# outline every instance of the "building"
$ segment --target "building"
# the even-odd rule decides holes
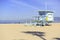
[[[49,11],[38,11],[39,13],[39,15],[35,21],[36,22],[38,23],[35,25],[42,25],[43,26],[47,24],[48,26],[48,24],[53,22],[54,20],[53,13],[55,12]]]

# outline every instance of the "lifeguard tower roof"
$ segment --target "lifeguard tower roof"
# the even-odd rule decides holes
[[[48,13],[54,13],[51,11],[39,11],[39,15],[44,15]]]

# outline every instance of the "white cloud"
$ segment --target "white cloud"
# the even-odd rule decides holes
[[[24,2],[20,2],[19,0],[19,2],[16,0],[10,0],[11,2],[17,4],[19,7],[19,5],[23,5],[28,7],[32,7],[31,8],[39,10],[39,8],[33,6],[25,3]]]

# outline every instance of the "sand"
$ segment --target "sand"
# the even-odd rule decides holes
[[[0,40],[57,40],[54,38],[58,38],[56,39],[60,38],[60,23],[54,23],[50,26],[43,26],[45,27],[39,26],[35,26],[22,24],[0,24]]]

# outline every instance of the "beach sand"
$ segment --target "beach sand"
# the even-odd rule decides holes
[[[22,24],[0,24],[0,40],[60,40],[60,23],[54,23],[50,26],[43,26],[45,27],[39,26],[35,26]]]

